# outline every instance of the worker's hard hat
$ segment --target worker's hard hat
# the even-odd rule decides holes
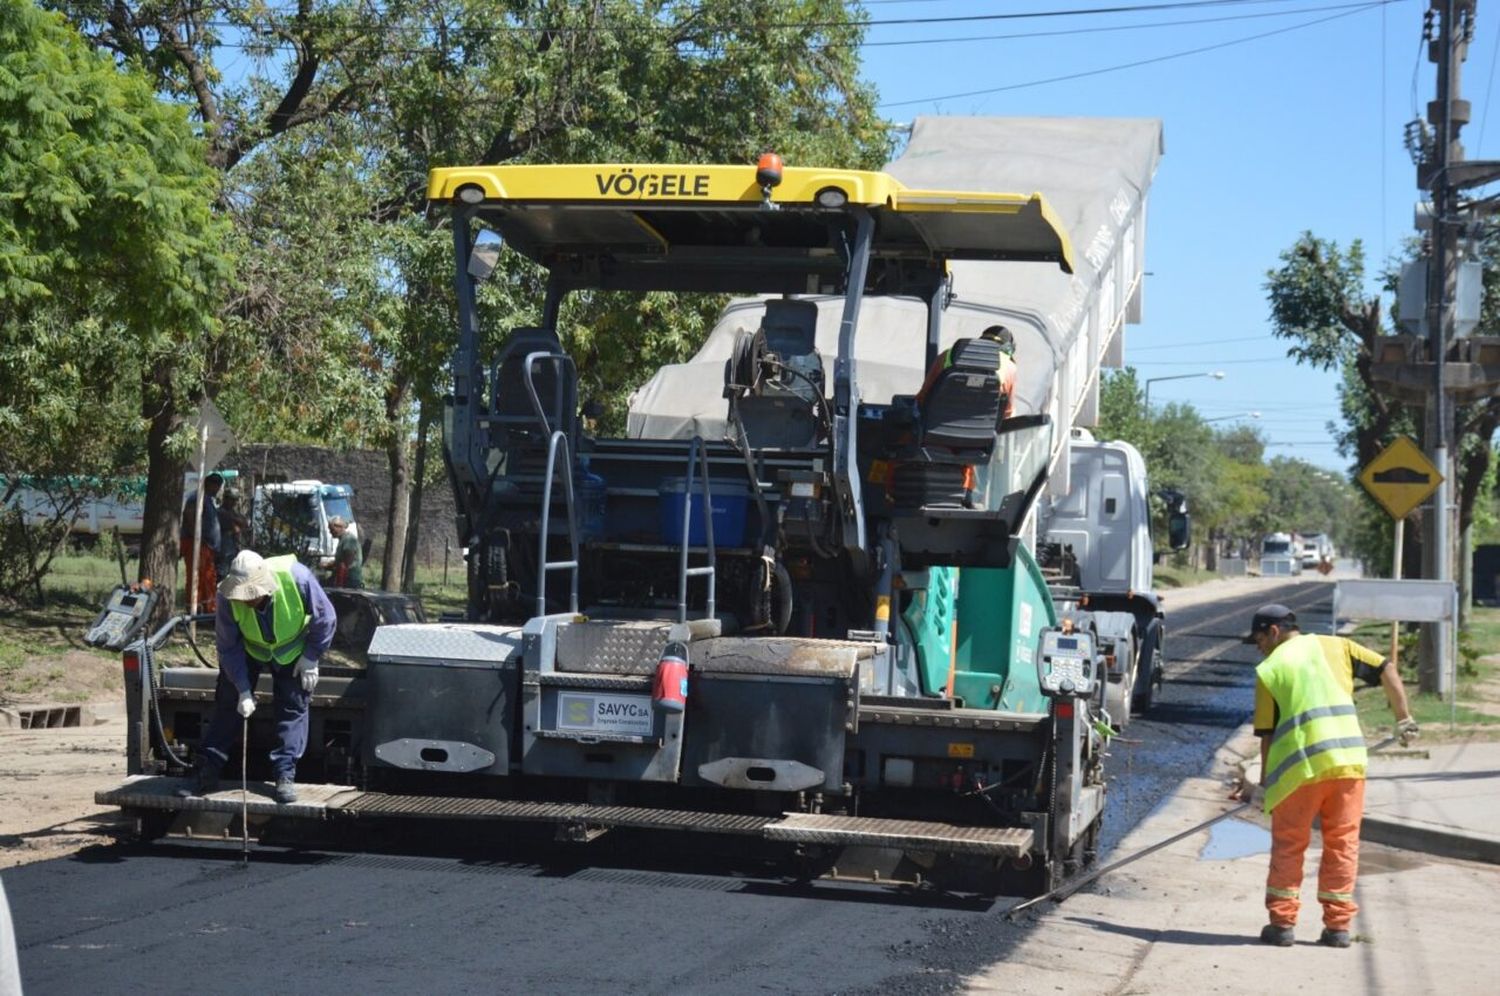
[[[224,578],[218,586],[218,595],[232,601],[253,601],[276,592],[277,584],[274,573],[263,557],[254,551],[244,550],[235,556]]]
[[[998,342],[1002,350],[1013,355],[1015,348],[1013,334],[1003,325],[996,324],[988,327],[981,332],[981,338],[991,339]]]
[[[1269,631],[1273,625],[1283,629],[1296,627],[1297,621],[1295,613],[1284,605],[1273,603],[1262,606],[1253,616],[1250,633],[1241,641],[1246,644],[1254,644],[1258,635]]]

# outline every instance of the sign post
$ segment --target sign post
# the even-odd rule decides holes
[[[1405,518],[1436,491],[1444,478],[1410,437],[1399,436],[1367,465],[1358,474],[1358,480],[1372,496],[1394,519],[1394,553],[1393,578],[1400,580]],[[1450,676],[1439,665],[1435,690],[1442,694]],[[1439,646],[1446,643],[1452,622],[1439,620]],[[1396,662],[1398,649],[1397,626],[1393,620],[1391,640],[1391,661]],[[1435,510],[1434,514],[1443,514],[1442,510]]]

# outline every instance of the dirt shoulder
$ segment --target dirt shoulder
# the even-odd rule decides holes
[[[125,718],[118,712],[91,726],[34,730],[0,729],[0,868],[65,856],[91,844],[112,840],[122,826],[117,809],[97,805],[93,800],[94,791],[118,784],[125,776]]]

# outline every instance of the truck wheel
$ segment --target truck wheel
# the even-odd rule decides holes
[[[1104,686],[1103,705],[1117,731],[1122,731],[1128,726],[1133,710],[1134,689],[1139,678],[1139,663],[1133,663],[1119,683],[1106,681]],[[1133,662],[1136,658],[1136,641],[1133,633],[1127,645],[1125,653]]]
[[[1106,682],[1104,698],[1104,705],[1112,724],[1117,731],[1123,731],[1129,724],[1133,709],[1135,674],[1126,675],[1120,683]]]
[[[1154,620],[1148,625],[1141,648],[1133,693],[1133,703],[1135,711],[1139,713],[1147,711],[1152,707],[1156,686],[1160,678],[1160,649],[1162,630],[1160,620]]]

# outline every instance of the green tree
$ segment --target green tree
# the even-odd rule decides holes
[[[391,588],[400,573],[404,540],[411,399],[435,399],[453,341],[448,235],[440,229],[447,216],[428,221],[422,187],[411,180],[436,165],[565,162],[748,162],[764,146],[774,146],[792,162],[874,168],[886,159],[892,146],[884,123],[874,112],[874,92],[857,78],[861,17],[837,0],[706,0],[690,4],[665,0],[596,0],[590,3],[510,3],[502,30],[496,30],[493,4],[464,1],[431,6],[400,29],[410,56],[379,117],[392,155],[383,174],[389,185],[379,202],[401,206],[412,223],[403,226],[400,275],[384,309],[386,428],[383,435],[392,470],[393,495],[383,584]],[[620,426],[628,392],[658,366],[686,358],[702,340],[721,301],[660,294],[642,297],[598,294],[573,297],[563,313],[562,331],[587,396],[605,406],[605,428]],[[496,344],[510,327],[534,323],[539,275],[521,260],[509,258],[482,303],[484,322]],[[419,406],[434,416],[436,404]]]
[[[1380,391],[1370,375],[1378,338],[1392,334],[1385,324],[1379,297],[1365,297],[1364,249],[1357,239],[1346,250],[1307,231],[1280,256],[1281,266],[1267,273],[1266,287],[1275,334],[1290,341],[1289,355],[1301,363],[1342,372],[1340,396],[1344,427],[1331,427],[1343,453],[1361,468],[1398,434],[1416,434],[1419,413]],[[1500,425],[1500,396],[1454,406],[1452,431],[1457,472],[1456,491],[1460,533],[1469,530],[1490,464],[1494,437]],[[1491,232],[1479,243],[1479,254],[1485,265],[1485,296],[1480,325],[1489,335],[1500,329],[1500,234]],[[1385,546],[1361,551],[1372,564],[1389,563],[1389,530],[1362,530],[1362,535]],[[1420,563],[1419,542],[1414,530],[1408,530],[1407,564]],[[1393,290],[1395,275],[1387,272],[1384,281],[1387,291]],[[1407,256],[1414,256],[1419,247],[1409,246]]]
[[[201,365],[178,357],[202,355],[219,333],[217,310],[231,272],[225,253],[226,229],[211,212],[218,185],[184,111],[158,100],[148,79],[97,54],[59,16],[39,10],[27,0],[0,0],[0,119],[6,123],[6,141],[0,144],[0,188],[11,192],[0,204],[0,473],[101,478],[140,455],[140,429],[190,396]],[[172,554],[142,561],[146,575],[172,577]],[[168,437],[148,435],[148,443],[167,447]],[[181,377],[163,376],[164,366],[183,372]],[[174,483],[179,506],[182,484],[180,471]]]

